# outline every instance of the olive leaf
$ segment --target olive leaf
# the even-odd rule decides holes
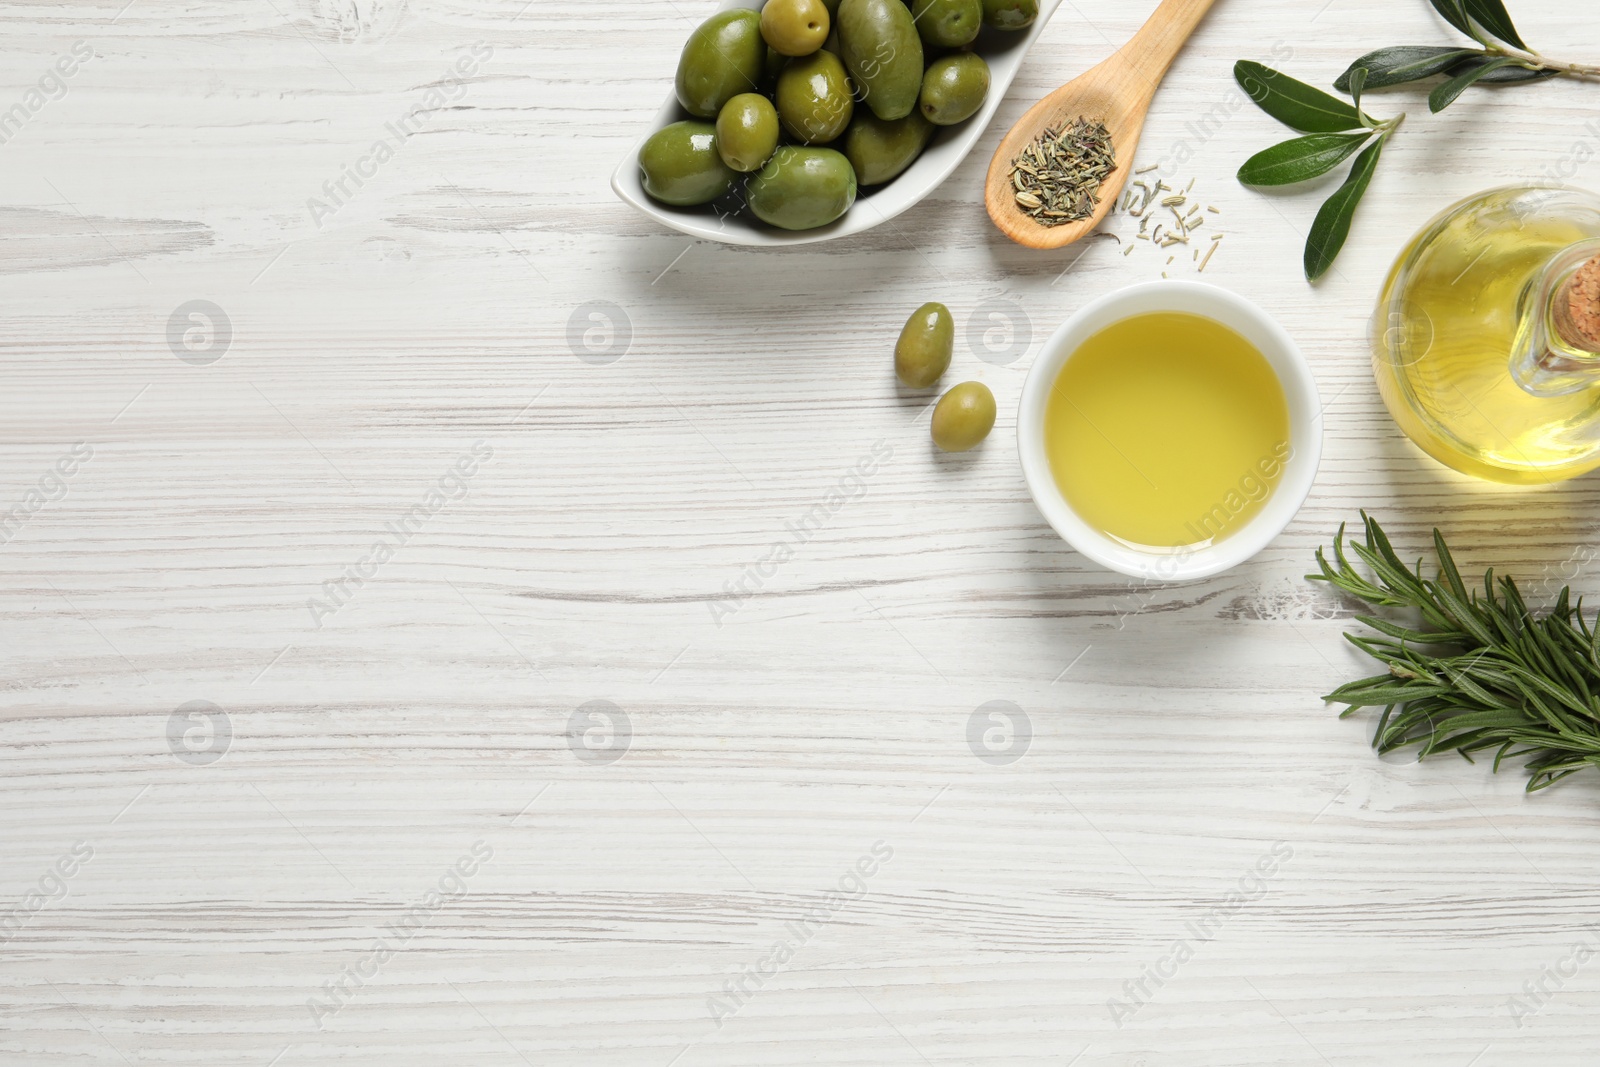
[[[1511,57],[1498,57],[1467,65],[1464,70],[1434,88],[1429,97],[1430,112],[1437,113],[1443,110],[1458,98],[1471,85],[1498,70],[1516,63]]]
[[[1362,128],[1364,124],[1356,107],[1254,61],[1241,60],[1236,63],[1234,70],[1236,80],[1254,102],[1271,116],[1301,133],[1331,133]]]
[[[1356,208],[1369,186],[1387,136],[1379,137],[1358,156],[1344,183],[1323,205],[1313,223],[1304,252],[1304,268],[1308,281],[1314,281],[1327,271],[1346,241]]]
[[[1461,0],[1431,0],[1432,6],[1454,27],[1467,35],[1476,37],[1471,27]]]
[[[1435,46],[1394,46],[1371,52],[1358,58],[1332,84],[1336,90],[1348,93],[1351,74],[1358,68],[1368,68],[1367,89],[1383,88],[1418,81],[1440,74],[1452,77],[1480,67],[1497,57],[1486,50]],[[1542,80],[1559,76],[1563,71],[1555,68],[1530,66],[1528,62],[1519,59],[1507,64],[1500,64],[1475,80],[1489,84],[1510,84]]]
[[[1280,186],[1308,180],[1326,173],[1358,151],[1371,137],[1370,130],[1350,133],[1312,134],[1289,140],[1257,153],[1241,166],[1237,176],[1241,183],[1253,186]]]
[[[1460,60],[1483,54],[1477,50],[1465,48],[1436,46],[1395,46],[1370,52],[1356,60],[1333,82],[1333,87],[1340,92],[1349,92],[1352,72],[1363,67],[1368,71],[1365,88],[1372,89],[1407,83],[1444,72]]]
[[[1502,0],[1463,0],[1462,5],[1467,16],[1495,37],[1518,48],[1526,49],[1526,45],[1518,34],[1504,5]]]
[[[1356,60],[1334,83],[1336,90],[1348,92],[1350,74],[1360,66],[1369,70],[1367,88],[1377,88],[1417,81],[1440,74],[1445,75],[1451,88],[1438,87],[1430,103],[1435,113],[1447,106],[1466,88],[1476,84],[1522,84],[1564,75],[1582,79],[1600,77],[1600,66],[1552,61],[1529,48],[1516,29],[1503,0],[1429,0],[1435,10],[1455,28],[1470,37],[1481,47],[1397,46],[1372,51]]]
[[[1512,84],[1543,80],[1563,74],[1561,70],[1549,68],[1533,68],[1519,62],[1508,66],[1498,68],[1481,77],[1478,81],[1483,84]],[[1445,73],[1452,75],[1464,72],[1468,67],[1484,63],[1486,54],[1479,55],[1475,54],[1472,58],[1461,61]]]
[[[1377,123],[1364,113],[1361,109],[1361,95],[1364,90],[1369,72],[1367,68],[1358,67],[1351,72],[1348,93],[1352,99],[1352,104],[1365,127],[1369,129],[1375,128]]]

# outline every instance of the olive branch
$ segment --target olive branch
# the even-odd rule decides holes
[[[1240,60],[1234,68],[1235,79],[1261,109],[1304,135],[1270,147],[1249,158],[1237,173],[1241,183],[1252,186],[1276,186],[1300,183],[1325,174],[1353,155],[1357,155],[1343,184],[1323,203],[1308,235],[1303,260],[1307,281],[1314,281],[1328,271],[1347,239],[1355,211],[1370,184],[1384,146],[1406,116],[1402,114],[1379,122],[1360,109],[1362,92],[1444,76],[1428,95],[1430,113],[1441,112],[1474,85],[1514,86],[1564,76],[1587,80],[1600,77],[1600,66],[1555,61],[1529,48],[1517,31],[1502,0],[1429,0],[1433,8],[1453,27],[1474,40],[1478,46],[1395,46],[1372,51],[1355,60],[1332,84],[1335,89],[1352,97],[1350,104],[1259,63]]]
[[[1378,49],[1357,59],[1333,84],[1338,91],[1348,92],[1352,76],[1359,69],[1367,70],[1365,85],[1370,89],[1414,82],[1442,74],[1447,78],[1430,92],[1429,107],[1434,114],[1443,110],[1474,84],[1516,85],[1561,76],[1585,79],[1600,77],[1600,66],[1555,61],[1529,48],[1519,34],[1501,0],[1430,0],[1431,4],[1450,25],[1473,39],[1480,47],[1438,46],[1400,46]]]

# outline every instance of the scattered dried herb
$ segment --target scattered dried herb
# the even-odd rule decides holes
[[[1307,575],[1375,606],[1411,609],[1419,616],[1416,627],[1359,615],[1358,620],[1383,636],[1344,635],[1356,647],[1388,667],[1385,673],[1341,686],[1324,699],[1347,706],[1341,718],[1363,707],[1383,707],[1373,743],[1380,753],[1420,744],[1420,757],[1452,749],[1471,761],[1472,753],[1495,750],[1494,770],[1506,759],[1527,756],[1528,792],[1540,790],[1586,767],[1600,767],[1600,617],[1591,627],[1563,587],[1551,609],[1539,616],[1528,608],[1512,578],[1484,574],[1482,593],[1468,591],[1439,530],[1433,535],[1438,567],[1436,580],[1423,579],[1420,559],[1413,570],[1405,567],[1376,521],[1363,513],[1365,539],[1347,546],[1371,570],[1376,582],[1359,573],[1346,555],[1343,525],[1333,544],[1337,568],[1317,549],[1318,574]]]
[[[1092,215],[1099,203],[1099,190],[1105,179],[1116,167],[1115,153],[1109,132],[1104,124],[1079,117],[1068,123],[1047,129],[1027,145],[1021,154],[1012,161],[1011,177],[1017,206],[1042,226],[1051,227],[1085,219]]]
[[[1156,249],[1167,250],[1176,245],[1190,246],[1192,263],[1202,272],[1216,246],[1212,244],[1205,253],[1192,242],[1200,240],[1196,232],[1206,226],[1208,214],[1220,214],[1216,206],[1204,206],[1193,194],[1195,181],[1191,180],[1180,192],[1157,177],[1141,180],[1136,177],[1128,186],[1120,208],[1128,215],[1141,221],[1133,239],[1148,241]],[[1134,171],[1137,176],[1157,168],[1152,166]],[[1131,254],[1136,245],[1130,242],[1124,252],[1125,256]],[[1221,240],[1222,233],[1210,234],[1210,242]],[[1172,263],[1174,256],[1168,256],[1168,265]]]

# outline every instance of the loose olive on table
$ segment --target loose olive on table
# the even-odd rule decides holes
[[[953,355],[954,339],[954,320],[947,306],[937,302],[930,302],[921,306],[910,316],[902,330],[895,347],[895,368],[897,379],[910,388],[925,388],[934,384],[949,367]]]
[[[962,452],[974,448],[986,438],[994,425],[997,411],[995,399],[988,387],[978,382],[966,382],[951,388],[938,402],[933,413],[930,430],[933,442],[942,450],[948,452]]]
[[[742,179],[752,215],[769,225],[796,230],[828,225],[851,208],[860,186],[879,186],[901,176],[925,150],[939,127],[964,122],[981,110],[991,84],[987,64],[978,53],[945,51],[972,46],[983,25],[1019,30],[1037,18],[1037,0],[766,0],[759,10],[740,8],[716,13],[694,30],[682,50],[674,83],[679,104],[694,121],[673,123],[650,137],[640,149],[639,161],[646,194],[676,208],[703,205],[737,189]]]

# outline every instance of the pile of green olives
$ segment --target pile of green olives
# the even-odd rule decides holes
[[[844,215],[854,203],[859,186],[882,185],[903,173],[925,149],[938,127],[965,122],[981,109],[991,84],[988,64],[971,48],[983,26],[1015,32],[1036,20],[1039,0],[767,0],[759,9],[739,8],[718,12],[696,29],[682,50],[675,82],[678,101],[691,118],[665,126],[644,142],[639,155],[644,188],[651,197],[670,206],[704,205],[744,188],[746,204],[759,220],[784,230],[804,230],[828,225]]]

